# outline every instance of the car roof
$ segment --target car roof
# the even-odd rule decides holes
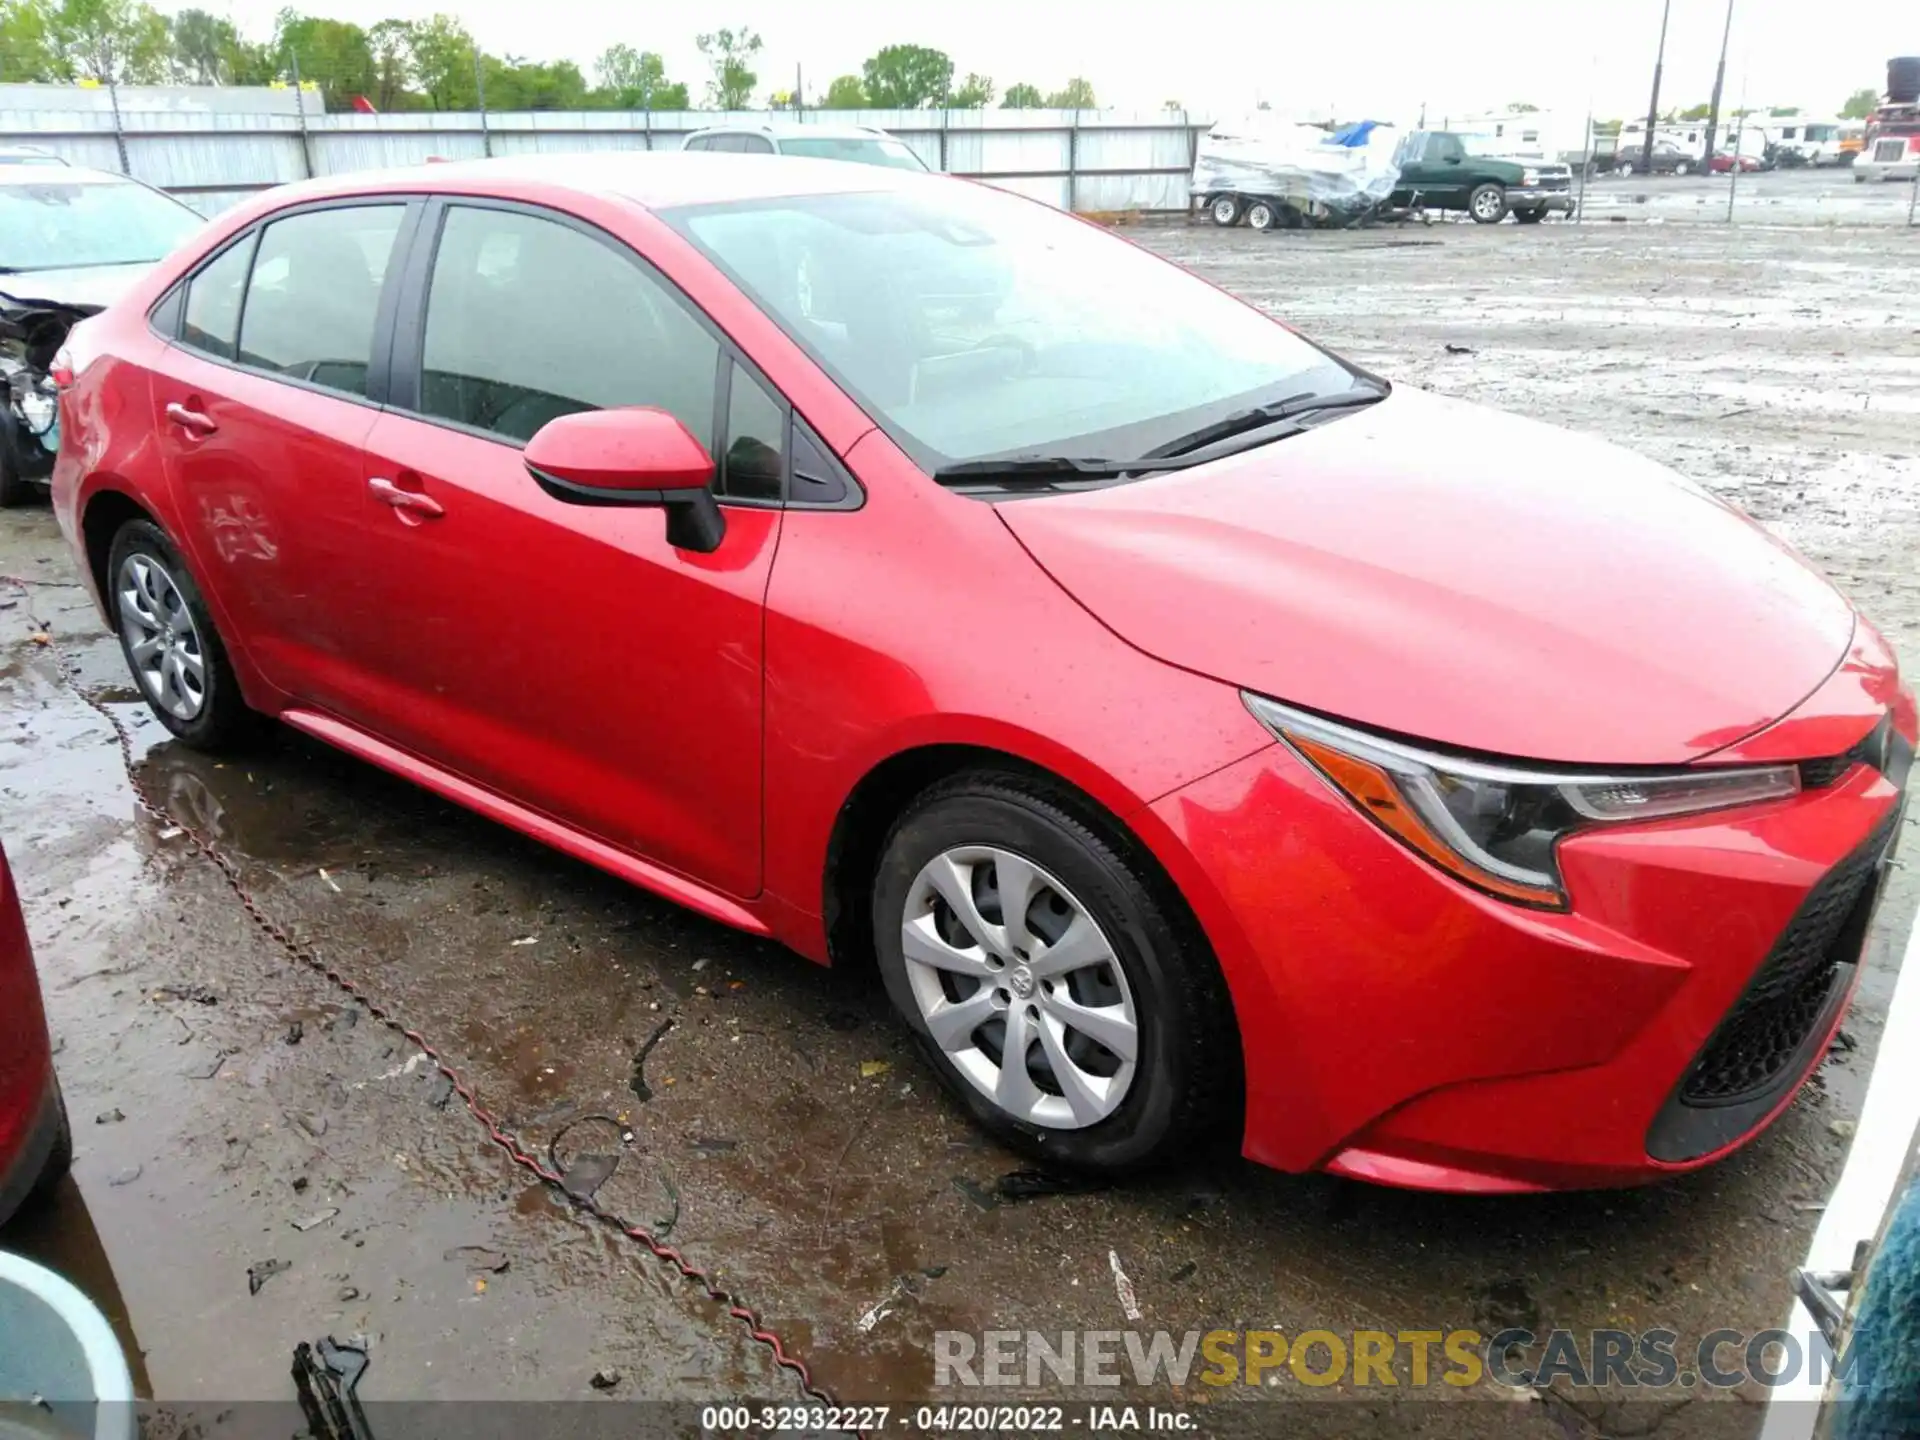
[[[129,177],[107,171],[87,167],[62,164],[56,167],[29,165],[0,165],[0,185],[28,186],[113,184],[138,185],[142,183]],[[52,169],[58,169],[58,175],[48,174]]]
[[[628,200],[648,209],[797,196],[885,191],[932,183],[961,183],[925,173],[790,156],[692,153],[677,150],[523,155],[484,160],[454,161],[375,172],[360,172],[287,186],[269,193],[279,202],[378,192],[511,194],[522,189],[563,189],[585,196]]]
[[[724,122],[689,133],[689,137],[694,134],[735,133],[754,133],[776,139],[813,137],[822,138],[891,138],[885,130],[874,126],[837,122],[794,122],[780,121],[758,122]]]

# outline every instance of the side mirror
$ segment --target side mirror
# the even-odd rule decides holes
[[[709,554],[717,548],[725,533],[725,520],[710,489],[716,467],[704,448],[677,418],[660,409],[636,407],[588,411],[562,416],[543,426],[524,447],[524,462],[533,479],[553,499],[580,505],[661,507],[667,511],[667,540],[678,548]]]

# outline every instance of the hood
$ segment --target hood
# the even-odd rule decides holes
[[[1815,690],[1841,660],[1853,633],[1853,609],[1824,579],[1755,524],[1660,465],[1596,440],[1402,387],[1378,405],[1218,462],[1102,490],[1001,502],[998,514],[1043,568],[1097,618],[1132,645],[1166,662],[1336,718],[1437,743],[1506,757],[1596,765],[1676,764],[1719,749],[1779,718]]]
[[[151,262],[29,271],[16,274],[0,274],[0,294],[17,303],[54,305],[90,310],[103,309],[117,299],[153,268]]]

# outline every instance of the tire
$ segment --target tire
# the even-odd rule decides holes
[[[55,1098],[58,1109],[58,1126],[53,1142],[31,1187],[21,1198],[14,1217],[25,1216],[51,1203],[61,1183],[70,1171],[74,1155],[73,1131],[65,1102],[56,1082]]]
[[[1619,177],[1630,178],[1635,174],[1635,167],[1631,161],[1622,161],[1615,167],[1614,174]]]
[[[1274,204],[1264,200],[1255,200],[1246,205],[1245,222],[1252,230],[1265,231],[1276,227],[1277,216]]]
[[[1681,160],[1675,163],[1673,174],[1677,177],[1685,177],[1691,174],[1693,168],[1691,162],[1686,160]]]
[[[1239,222],[1241,215],[1241,207],[1238,197],[1231,195],[1220,195],[1212,198],[1208,204],[1209,213],[1215,225],[1221,228],[1230,228]]]
[[[873,913],[880,969],[890,995],[944,1085],[980,1126],[1006,1144],[1055,1168],[1111,1177],[1159,1166],[1238,1127],[1242,1099],[1233,1013],[1217,964],[1183,906],[1109,838],[1077,797],[1034,778],[980,770],[956,777],[924,793],[899,819],[886,841],[874,886]],[[1027,876],[1029,944],[1009,943],[998,898],[1009,874]],[[1027,967],[1059,952],[1069,923],[1086,938],[1072,948],[1087,960],[1050,977]],[[1061,1018],[1080,1006],[1099,1008],[1109,1050]],[[992,952],[942,897],[957,884],[977,923],[998,939]],[[1028,1040],[1029,1062],[1013,1073],[1000,1065],[1010,1024]],[[934,952],[974,967],[965,976],[924,962]],[[908,960],[906,931],[911,920],[920,961]],[[949,1016],[946,1049],[929,1021]],[[1062,1083],[1056,1055],[1078,1082]]]
[[[1517,222],[1521,224],[1538,224],[1546,218],[1547,210],[1540,208],[1517,210],[1513,212]]]
[[[1467,205],[1468,212],[1477,224],[1498,224],[1510,212],[1504,186],[1489,182],[1476,187],[1469,195]]]
[[[0,508],[12,508],[27,504],[41,493],[41,487],[21,477],[6,450],[6,442],[0,438]]]
[[[260,718],[245,705],[222,639],[196,582],[165,532],[148,520],[130,520],[116,533],[110,550],[106,586],[116,631],[135,682],[159,721],[184,744],[213,753],[229,750],[254,731]],[[161,660],[135,656],[135,635],[158,641]],[[141,608],[129,610],[127,596],[137,572],[146,577]],[[197,661],[199,676],[194,683],[191,661]]]

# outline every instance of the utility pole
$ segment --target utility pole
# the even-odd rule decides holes
[[[1705,163],[1710,174],[1715,151],[1715,143],[1725,76],[1727,52],[1734,6],[1734,0],[1728,0],[1721,52],[1710,102],[1710,110],[1705,133]],[[1738,157],[1736,152],[1736,169]]]
[[[1641,166],[1644,173],[1652,174],[1654,146],[1664,59],[1664,49],[1667,36],[1671,5],[1671,0],[1663,0],[1663,14],[1653,79]]]

